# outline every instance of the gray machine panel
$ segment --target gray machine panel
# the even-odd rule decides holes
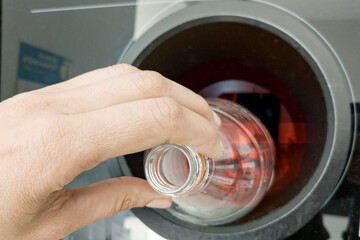
[[[94,0],[68,0],[58,1],[36,0],[31,1],[23,0],[2,0],[2,51],[0,96],[3,101],[19,92],[17,77],[18,67],[20,42],[24,42],[61,55],[73,61],[73,69],[71,77],[88,71],[117,63],[129,41],[151,26],[146,22],[153,16],[158,16],[150,22],[155,22],[177,10],[188,6],[181,1],[172,0],[164,0],[162,4],[142,4],[148,0],[137,0],[142,5],[114,6],[119,3],[133,3],[137,1],[119,0],[107,0],[105,4],[116,4],[112,7],[105,7],[68,11],[61,11],[45,13],[30,13],[35,9],[48,9],[69,6],[91,6],[104,4],[104,1]],[[342,63],[351,82],[356,101],[360,102],[360,46],[360,1],[356,0],[317,0],[313,1],[293,0],[261,0],[260,2],[277,5],[297,15],[309,23],[330,45]],[[157,235],[149,230],[136,219],[131,212],[125,212],[92,224],[70,235],[65,239],[162,239]],[[121,171],[116,160],[111,160],[81,175],[68,187],[83,186],[106,178],[120,176]],[[39,87],[41,85],[29,85],[29,90]],[[188,5],[195,5],[198,1],[190,1]],[[208,0],[212,1],[224,1],[222,0]]]
[[[78,11],[65,11],[39,14],[31,13],[31,9],[59,7],[70,4],[75,5],[98,3],[102,1],[48,1],[40,0],[36,1],[16,0],[3,0],[3,13],[2,64],[1,79],[2,77],[1,95],[1,99],[5,99],[17,93],[17,74],[19,50],[20,42],[24,42],[51,52],[59,54],[73,61],[73,70],[71,75],[74,76],[98,68],[114,64],[117,60],[122,50],[132,36],[134,27],[135,15],[135,6]],[[119,2],[117,1],[106,1],[109,2]]]
[[[280,0],[267,0],[266,2],[277,5],[292,12],[312,25],[315,31],[316,31],[325,38],[337,54],[345,69],[352,85],[356,103],[360,101],[360,70],[359,66],[360,60],[360,49],[359,45],[360,41],[360,1],[354,0],[336,1],[338,0],[326,0],[306,1],[296,0],[292,1]]]

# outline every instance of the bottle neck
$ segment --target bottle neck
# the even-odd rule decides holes
[[[158,192],[164,195],[173,196],[182,196],[197,192],[202,189],[209,178],[209,167],[210,159],[207,158],[196,152],[194,148],[186,146],[174,144],[163,144],[151,150],[148,154],[145,161],[145,175],[150,185]]]

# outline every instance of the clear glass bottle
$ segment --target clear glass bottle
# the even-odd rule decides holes
[[[174,144],[164,144],[152,149],[146,154],[145,165],[145,175],[150,185],[159,193],[173,197],[173,207],[167,210],[172,214],[185,221],[203,225],[219,225],[231,222],[250,212],[261,200],[271,185],[274,174],[275,150],[272,138],[264,126],[255,116],[242,106],[227,100],[219,99],[207,99],[210,106],[219,116],[223,122],[217,132],[225,148],[223,157],[216,159],[208,158],[200,154],[193,147]]]

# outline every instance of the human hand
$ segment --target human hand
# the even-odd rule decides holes
[[[156,72],[142,71],[125,63],[84,74],[65,82],[34,91],[20,94],[1,103],[0,108],[0,226],[0,239],[56,239],[66,236],[77,229],[94,221],[134,207],[146,206],[151,207],[166,208],[171,205],[171,199],[155,192],[145,180],[129,177],[112,178],[86,187],[71,189],[63,188],[83,171],[90,169],[109,158],[140,151],[168,142],[192,146],[201,153],[210,157],[220,157],[222,152],[216,130],[220,123],[203,98],[182,86],[165,78]]]

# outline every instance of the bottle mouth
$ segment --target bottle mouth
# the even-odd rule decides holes
[[[188,193],[194,190],[200,183],[204,177],[205,169],[205,163],[203,157],[190,147],[174,144],[164,144],[153,149],[147,154],[145,165],[145,174],[150,185],[157,191],[162,194],[172,196],[180,196]]]

